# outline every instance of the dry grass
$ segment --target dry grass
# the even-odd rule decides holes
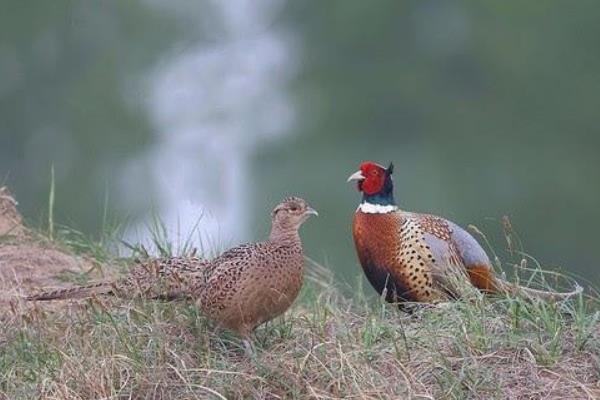
[[[246,358],[238,338],[217,328],[199,314],[192,303],[98,298],[83,301],[28,304],[17,300],[0,305],[0,398],[13,399],[248,399],[295,399],[312,398],[335,399],[595,399],[600,398],[600,300],[596,294],[557,304],[529,302],[519,298],[492,298],[473,293],[465,300],[434,306],[418,306],[409,315],[374,298],[367,299],[358,292],[342,294],[322,267],[309,263],[309,275],[300,299],[284,317],[258,329],[256,333],[254,358]],[[14,238],[0,246],[0,252],[24,248],[57,251],[68,257],[63,245],[30,238]],[[69,247],[84,251],[108,273],[118,273],[106,255],[88,242],[74,241],[71,232]],[[0,289],[15,291],[15,283],[27,283],[4,276],[0,281]],[[0,270],[6,269],[9,258],[0,258]],[[80,266],[72,265],[73,274],[82,278]]]
[[[482,297],[433,307],[421,307],[410,316],[388,305],[343,297],[333,289],[324,290],[309,283],[297,305],[284,317],[256,331],[256,353],[254,358],[246,358],[237,338],[212,326],[190,304],[96,299],[75,303],[64,303],[62,308],[49,311],[39,306],[15,305],[11,312],[3,316],[0,334],[0,392],[9,399],[26,398],[88,399],[93,398],[373,398],[499,398],[595,399],[600,395],[598,383],[600,337],[597,302],[578,301],[560,305],[532,304],[516,299],[486,299]]]

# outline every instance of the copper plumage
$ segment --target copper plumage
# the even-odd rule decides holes
[[[350,176],[349,181],[357,181],[358,190],[364,195],[354,216],[353,225],[353,236],[359,261],[367,278],[374,288],[390,302],[434,302],[461,296],[465,283],[487,293],[513,293],[518,292],[535,297],[555,300],[569,297],[580,292],[580,287],[569,293],[556,293],[526,288],[506,282],[495,275],[489,258],[477,241],[466,231],[451,221],[433,215],[407,212],[398,208],[394,199],[392,175],[393,165],[387,168],[372,162],[361,163],[360,170]]]

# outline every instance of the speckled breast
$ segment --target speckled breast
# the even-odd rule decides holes
[[[435,293],[429,264],[433,261],[433,257],[427,245],[423,240],[423,234],[420,230],[419,226],[409,219],[403,218],[401,212],[395,212],[383,214],[369,214],[358,211],[355,215],[353,226],[353,235],[359,260],[367,278],[374,288],[381,294],[386,290],[386,300],[390,302],[409,301],[431,301],[435,299]]]

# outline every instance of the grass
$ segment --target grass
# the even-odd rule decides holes
[[[54,240],[54,219],[55,197],[55,174],[54,165],[51,165],[50,174],[50,185],[48,203],[48,235],[50,240]]]
[[[256,333],[256,358],[246,358],[237,338],[216,328],[190,304],[93,299],[50,312],[36,306],[25,313],[14,312],[3,321],[0,355],[0,392],[10,399],[25,398],[237,398],[530,398],[597,398],[599,368],[598,305],[581,297],[574,302],[557,305],[527,302],[517,299],[489,299],[482,297],[435,307],[423,307],[408,315],[387,304],[343,297],[333,288],[324,290],[310,281],[300,300],[292,310],[282,318],[258,329]]]
[[[311,398],[334,399],[538,399],[595,399],[600,397],[600,300],[595,291],[561,303],[532,302],[518,297],[486,297],[472,290],[460,301],[435,305],[418,305],[408,314],[376,297],[365,296],[362,289],[349,293],[337,284],[326,268],[308,258],[306,284],[292,309],[282,317],[259,328],[255,335],[256,355],[252,358],[246,357],[238,337],[217,328],[190,303],[94,298],[77,302],[62,302],[57,306],[16,302],[0,313],[0,399],[47,399],[298,399]],[[54,232],[54,237],[61,245],[95,260],[103,268],[122,268],[122,259],[112,259],[108,237],[116,238],[116,230],[96,241],[85,238],[81,233],[62,227]],[[178,245],[170,244],[164,225],[155,220],[154,252],[168,256],[177,248],[186,255],[193,252],[189,238]],[[544,281],[537,266],[532,274],[537,282]],[[65,280],[81,282],[84,276],[64,276]],[[129,245],[139,255],[147,251],[143,247]]]

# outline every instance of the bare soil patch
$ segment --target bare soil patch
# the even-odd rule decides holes
[[[92,270],[94,265],[92,261],[82,257],[71,254],[23,225],[23,219],[17,208],[18,203],[6,187],[1,187],[0,192],[0,303],[8,301],[24,294],[29,293],[41,287],[59,287],[67,285],[61,278],[70,273],[79,274]]]

